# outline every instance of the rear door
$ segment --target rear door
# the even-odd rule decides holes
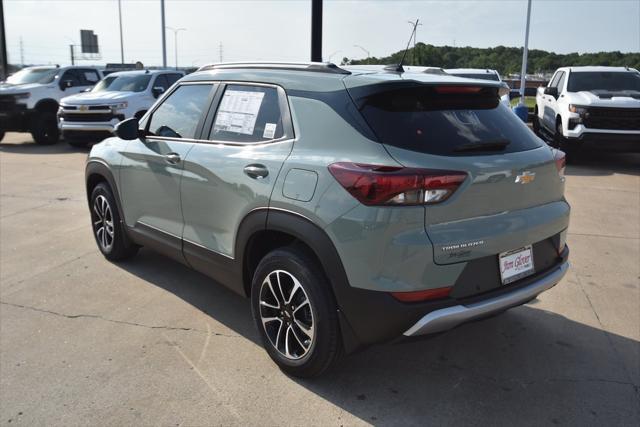
[[[271,193],[283,163],[291,151],[293,143],[293,130],[285,93],[281,87],[259,84],[235,83],[223,85],[218,92],[217,98],[204,127],[201,139],[208,140],[196,143],[185,159],[181,195],[185,224],[183,236],[185,257],[193,267],[217,277],[221,276],[216,266],[210,263],[218,259],[233,259],[234,255],[235,237],[240,223],[247,213],[257,208],[268,207]]]
[[[183,227],[182,210],[180,202],[180,184],[185,158],[194,145],[195,138],[199,133],[215,89],[213,84],[182,84],[170,93],[149,115],[144,126],[148,135],[143,139],[130,141],[124,150],[120,173],[120,189],[126,224],[170,245],[167,250],[171,256],[180,257],[181,245],[180,239]]]
[[[436,263],[453,263],[515,249],[547,238],[567,228],[568,207],[563,198],[564,186],[551,150],[500,102],[495,89],[468,89],[419,85],[382,91],[358,100],[363,115],[392,156],[406,167],[462,172],[468,176],[450,198],[442,202],[425,206],[425,229],[434,246],[434,259]],[[352,91],[357,99],[358,91]]]

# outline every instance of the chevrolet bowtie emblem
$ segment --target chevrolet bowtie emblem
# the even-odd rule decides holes
[[[80,105],[79,108],[80,111],[84,111],[88,110],[88,106],[84,105]]]
[[[516,176],[515,183],[523,184],[527,184],[530,183],[535,180],[535,173],[533,172],[525,171],[521,174]]]

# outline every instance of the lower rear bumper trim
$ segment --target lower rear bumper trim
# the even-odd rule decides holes
[[[404,333],[405,336],[417,336],[446,331],[466,322],[506,309],[523,304],[545,291],[556,285],[565,275],[569,267],[570,262],[566,261],[552,271],[527,286],[517,289],[512,292],[481,301],[465,305],[458,305],[444,308],[430,312],[422,318]]]

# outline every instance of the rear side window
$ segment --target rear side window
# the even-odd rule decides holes
[[[228,85],[219,104],[209,138],[211,140],[245,143],[262,142],[282,138],[284,134],[282,115],[277,90],[272,87],[241,85]]]
[[[194,139],[196,130],[205,110],[209,105],[208,101],[212,86],[209,84],[199,84],[195,85],[184,85],[179,87],[169,95],[153,113],[149,125],[148,130],[151,135],[165,137]]]
[[[362,114],[382,143],[417,152],[448,156],[456,155],[493,154],[530,150],[542,146],[541,142],[513,112],[499,102],[496,88],[470,88],[470,92],[463,93],[451,86],[440,87],[430,86],[422,87],[408,87],[376,93],[358,101]],[[485,144],[493,149],[483,148],[480,144]]]

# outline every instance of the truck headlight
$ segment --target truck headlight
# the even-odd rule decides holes
[[[573,104],[570,104],[569,107],[569,111],[573,113],[576,113],[580,115],[583,115],[587,112],[587,108],[585,107]]]
[[[116,110],[125,109],[128,107],[128,102],[120,102],[122,103],[112,104],[110,105],[112,110]]]
[[[21,93],[15,94],[13,95],[16,100],[28,99],[29,98],[31,94],[28,92],[24,92],[26,93]]]

